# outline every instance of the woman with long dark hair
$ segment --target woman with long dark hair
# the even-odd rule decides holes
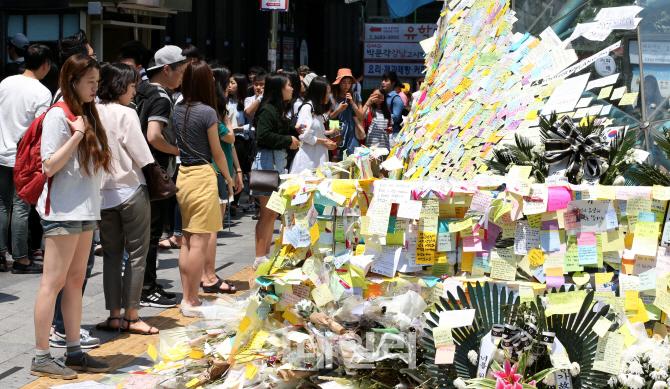
[[[332,134],[335,130],[326,131],[324,115],[329,109],[330,86],[327,79],[320,77],[316,77],[312,74],[307,76],[305,79],[309,86],[303,103],[298,111],[297,125],[304,126],[305,130],[299,138],[303,143],[296,155],[291,166],[290,173],[297,174],[306,169],[312,169],[317,168],[329,161],[328,156],[328,150],[335,150],[338,145],[326,136]]]
[[[301,87],[300,89],[301,81],[298,72],[294,69],[282,69],[281,73],[289,77],[292,86],[294,86],[291,98],[286,105],[286,116],[289,120],[291,125],[294,126],[302,133],[302,128],[297,123],[298,117],[298,111],[303,101],[301,94]],[[287,169],[291,166],[298,150],[289,149],[287,152]]]
[[[286,173],[286,160],[287,154],[286,149],[297,149],[300,144],[298,138],[300,134],[296,131],[295,127],[291,127],[285,113],[287,109],[287,103],[291,100],[293,93],[293,88],[288,77],[281,73],[272,73],[267,77],[262,101],[254,117],[254,125],[256,129],[258,151],[252,166],[252,175],[254,170],[275,170],[282,174]],[[254,265],[256,267],[269,259],[275,220],[278,214],[266,206],[272,193],[252,190],[250,194],[260,197],[260,216],[255,230],[256,250],[256,259]]]
[[[251,162],[252,158],[250,155],[253,145],[253,140],[250,128],[251,119],[244,111],[245,100],[248,92],[247,79],[245,75],[240,73],[235,73],[230,79],[228,90],[229,99],[228,104],[228,109],[234,111],[237,124],[233,129],[235,136],[235,144],[234,148],[241,171],[248,176],[251,170]],[[235,217],[241,195],[241,191],[234,195],[234,200],[230,206],[231,215]],[[250,196],[250,204],[253,204],[253,200]],[[252,205],[249,210],[254,210]]]
[[[363,108],[365,112],[365,116],[364,125],[367,131],[366,146],[368,147],[387,148],[390,152],[390,135],[393,131],[391,113],[387,105],[385,95],[382,88],[376,88],[370,96]]]
[[[216,244],[216,237],[212,243],[213,233],[222,230],[222,216],[220,211],[217,184],[217,172],[212,163],[214,159],[225,179],[228,192],[233,194],[233,180],[229,172],[227,160],[221,147],[218,134],[220,118],[217,107],[217,103],[212,71],[205,62],[197,60],[188,64],[185,71],[182,85],[183,101],[175,105],[175,126],[181,161],[177,183],[177,199],[182,213],[184,238],[179,257],[179,265],[183,289],[183,298],[180,309],[183,316],[197,316],[201,313],[200,306],[207,303],[200,300],[198,295],[206,254],[210,244]]]
[[[44,262],[44,271],[34,308],[34,320],[37,352],[31,367],[31,375],[68,379],[76,378],[76,371],[107,372],[111,367],[81,351],[80,330],[82,307],[82,287],[86,273],[86,266],[91,248],[93,232],[100,217],[101,198],[100,193],[102,172],[110,173],[113,159],[105,130],[100,120],[94,101],[98,85],[100,66],[96,60],[86,55],[76,55],[69,58],[62,66],[59,82],[63,98],[69,112],[59,107],[50,108],[44,119],[41,143],[41,155],[44,172],[49,178],[38,201],[37,209],[42,219],[46,240]],[[62,288],[62,308],[67,338],[67,350],[64,363],[55,360],[49,353],[49,336],[56,298]],[[76,117],[75,122],[68,120],[68,115]]]

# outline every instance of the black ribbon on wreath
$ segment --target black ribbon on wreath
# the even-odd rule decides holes
[[[555,165],[564,162],[567,158],[567,170],[566,175],[571,176],[576,176],[579,180],[585,175],[598,178],[601,174],[601,164],[608,161],[610,149],[609,145],[603,143],[597,134],[591,134],[585,137],[580,134],[569,115],[564,115],[561,119],[557,120],[551,127],[548,132],[557,139],[545,139],[545,156],[546,160],[549,165]]]

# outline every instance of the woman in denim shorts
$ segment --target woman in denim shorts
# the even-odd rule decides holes
[[[274,170],[282,174],[286,173],[287,148],[296,149],[301,145],[298,139],[300,134],[295,127],[291,127],[286,116],[288,102],[292,97],[293,87],[288,77],[281,73],[272,73],[266,80],[263,99],[254,117],[254,126],[256,130],[256,135],[258,151],[251,168],[253,177],[254,170]],[[259,196],[261,208],[260,217],[255,228],[256,252],[256,260],[254,264],[255,268],[269,259],[274,228],[277,213],[266,207],[272,193],[252,190],[250,194],[254,196]]]
[[[43,163],[43,170],[49,178],[37,203],[37,209],[42,221],[46,238],[44,261],[44,271],[34,308],[34,318],[36,342],[36,357],[32,362],[31,371],[33,375],[69,379],[78,377],[75,371],[106,372],[111,368],[80,350],[80,329],[82,309],[82,289],[96,221],[100,219],[101,199],[100,195],[102,172],[110,173],[112,157],[105,130],[100,121],[94,101],[98,83],[100,66],[94,58],[82,55],[74,55],[63,64],[59,82],[64,101],[72,115],[76,116],[75,121],[70,121],[62,108],[56,107],[49,110],[44,118],[41,142],[41,156]],[[62,309],[67,337],[67,352],[63,363],[52,358],[49,352],[49,337],[56,298],[62,288]]]

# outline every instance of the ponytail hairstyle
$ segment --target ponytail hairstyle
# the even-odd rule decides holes
[[[74,116],[84,116],[86,128],[83,139],[78,146],[78,154],[80,167],[89,177],[93,175],[89,168],[89,162],[93,163],[95,174],[102,168],[106,173],[111,173],[112,153],[108,143],[106,132],[100,120],[94,100],[85,104],[81,102],[75,91],[75,85],[89,70],[94,69],[100,70],[100,66],[95,59],[87,55],[76,54],[70,57],[65,61],[61,70],[59,82],[63,99]]]

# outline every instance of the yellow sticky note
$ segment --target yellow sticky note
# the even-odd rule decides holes
[[[532,266],[539,266],[545,263],[545,256],[543,252],[541,250],[537,249],[531,249],[529,253],[528,252],[530,264]]]
[[[150,357],[151,357],[155,362],[158,356],[158,353],[154,345],[153,344],[149,344],[147,352]]]
[[[241,322],[239,326],[239,330],[242,334],[246,329],[247,327],[251,322],[251,321],[249,317],[245,316]]]
[[[318,223],[315,223],[309,230],[310,238],[312,246],[313,245],[315,245],[318,240],[320,236],[320,232],[319,230]]]
[[[360,255],[364,254],[365,250],[365,245],[364,245],[358,244],[355,251],[355,255]]]
[[[626,291],[625,302],[625,307],[626,311],[637,311],[638,307],[638,291]]]
[[[204,356],[204,352],[203,350],[195,349],[189,353],[189,358],[196,360],[200,359]]]
[[[156,371],[160,371],[164,369],[167,365],[165,362],[161,362],[160,364],[154,365],[154,370]]]
[[[433,329],[433,337],[435,346],[448,345],[453,344],[452,329],[448,326],[440,326]]]
[[[664,201],[670,200],[670,188],[661,186],[659,185],[654,185],[652,188],[652,198],[658,200],[666,200]]]
[[[637,341],[637,338],[631,334],[629,330],[627,325],[623,325],[618,331],[620,333],[624,335],[625,336],[624,343],[627,348]]]
[[[467,229],[467,228],[472,226],[472,218],[468,218],[466,219],[449,223],[449,231],[450,233],[457,232]]]
[[[186,382],[186,387],[189,388],[190,388],[200,383],[199,379],[197,378],[198,377],[194,378],[190,381],[187,384]]]
[[[284,202],[282,198],[278,192],[273,192],[266,206],[267,208],[272,210],[280,214],[282,214],[285,210],[285,206]]]
[[[290,322],[291,324],[296,325],[298,324],[298,321],[296,317],[287,310],[287,312],[286,310],[282,316],[282,317]]]
[[[599,185],[598,187],[597,194],[597,198],[600,199],[609,199],[614,200],[616,196],[615,190],[615,186],[605,186]]]
[[[619,106],[631,105],[632,104],[636,101],[638,94],[638,92],[632,92],[634,93],[630,93],[624,94],[619,103]]]
[[[312,290],[311,294],[317,306],[322,307],[329,302],[335,300],[327,284],[324,283],[318,287]]]
[[[258,367],[252,364],[253,363],[248,363],[247,362],[246,367],[245,377],[250,380],[253,378],[258,370]]]

